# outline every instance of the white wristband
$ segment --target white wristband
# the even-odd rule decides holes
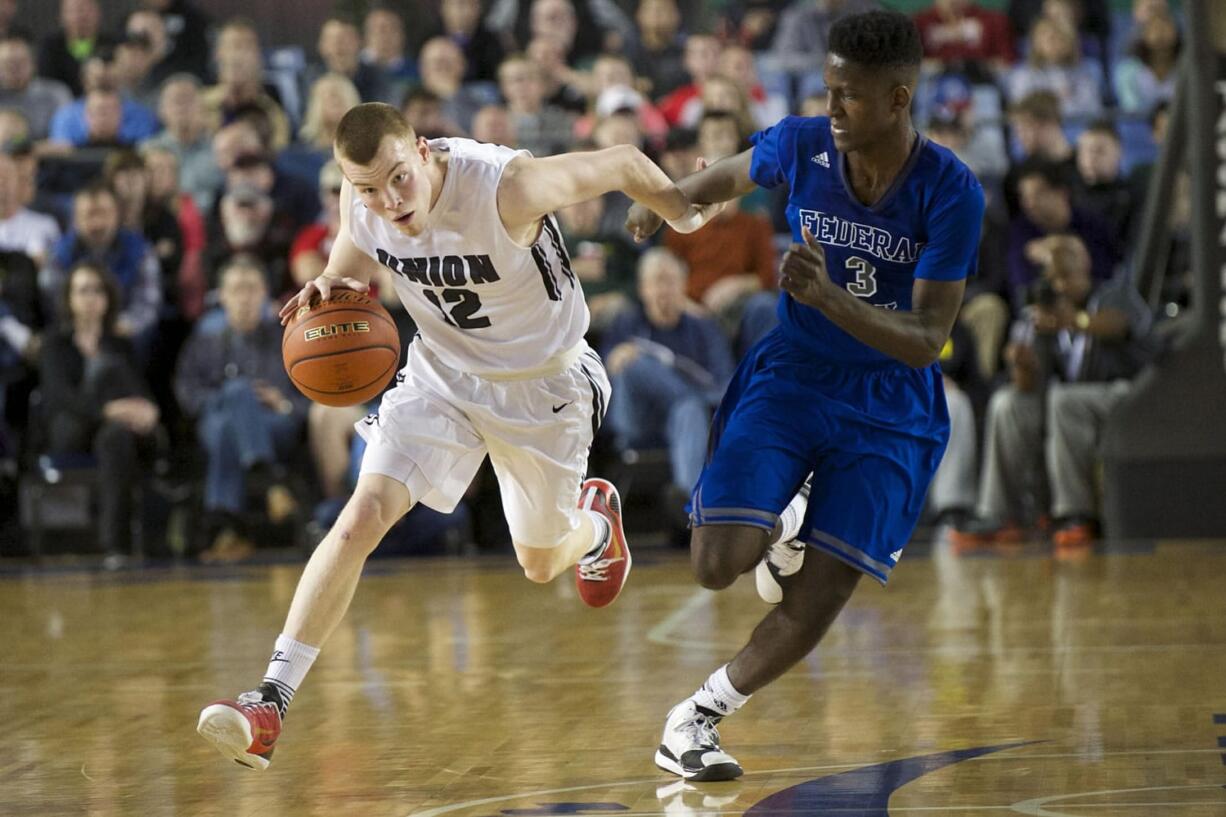
[[[703,213],[694,207],[688,212],[683,216],[675,220],[667,220],[667,222],[672,229],[679,233],[691,233],[701,228],[706,222]]]

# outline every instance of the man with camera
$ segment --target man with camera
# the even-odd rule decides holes
[[[1128,280],[1121,277],[1095,285],[1092,280],[1090,256],[1081,238],[1062,233],[1040,239],[1035,249],[1042,264],[1042,275],[1029,291],[1028,305],[1014,326],[1005,353],[1010,381],[995,392],[989,403],[977,517],[951,535],[956,549],[1023,540],[1025,523],[1049,516],[1058,522],[1053,538],[1058,553],[1082,552],[1094,539],[1098,504],[1095,485],[1097,443],[1110,408],[1127,392],[1131,379],[1147,359],[1151,314]]]

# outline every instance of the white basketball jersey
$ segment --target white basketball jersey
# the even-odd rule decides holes
[[[432,139],[429,149],[450,154],[442,191],[428,215],[425,230],[415,238],[401,233],[388,221],[370,212],[358,196],[354,194],[348,223],[353,244],[393,271],[397,293],[419,328],[421,341],[448,366],[472,374],[502,375],[536,368],[582,341],[590,316],[554,215],[545,216],[540,235],[531,247],[518,246],[507,233],[497,209],[497,189],[507,163],[526,152],[457,138]]]

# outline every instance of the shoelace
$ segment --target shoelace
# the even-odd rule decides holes
[[[717,721],[711,717],[698,711],[695,716],[681,725],[680,731],[695,744],[699,746],[715,749],[719,747],[719,735],[716,726]]]
[[[607,581],[608,577],[606,571],[615,564],[624,560],[623,556],[610,559],[604,559],[593,562],[589,564],[579,564],[578,569],[580,578],[585,581]]]

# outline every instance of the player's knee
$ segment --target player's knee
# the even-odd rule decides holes
[[[396,520],[397,516],[392,513],[382,498],[373,493],[357,493],[350,500],[334,527],[335,537],[343,548],[368,552],[372,551]]]
[[[691,561],[693,572],[700,585],[707,589],[716,590],[724,589],[734,583],[740,572],[728,557],[729,553],[717,547],[702,547],[695,544],[691,549]]]

